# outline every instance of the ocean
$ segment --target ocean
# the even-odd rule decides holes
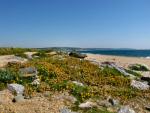
[[[119,50],[115,49],[109,50],[111,49],[107,50],[103,50],[99,49],[101,50],[97,49],[84,49],[86,50],[82,50],[78,52],[85,53],[99,54],[106,55],[111,55],[120,56],[135,57],[142,57],[149,58],[150,60],[150,50]]]

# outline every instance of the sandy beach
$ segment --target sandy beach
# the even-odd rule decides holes
[[[125,68],[127,68],[129,64],[133,64],[137,63],[140,64],[144,64],[148,66],[149,68],[150,66],[150,59],[143,58],[137,57],[131,57],[117,56],[106,55],[94,54],[87,54],[87,57],[85,59],[87,60],[99,62],[101,63],[102,62],[108,61],[113,62],[117,63],[116,64]]]

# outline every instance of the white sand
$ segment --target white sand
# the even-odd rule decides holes
[[[112,62],[116,62],[117,65],[127,68],[129,64],[133,64],[137,63],[140,64],[144,64],[148,66],[149,68],[150,66],[150,59],[142,58],[134,57],[130,57],[116,56],[106,55],[92,54],[87,54],[87,57],[84,59],[88,60],[92,60],[102,63],[100,62],[108,61]]]

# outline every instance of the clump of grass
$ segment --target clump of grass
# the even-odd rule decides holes
[[[0,48],[0,55],[5,55],[18,54],[23,54],[24,52],[31,51],[36,51],[36,49],[32,49],[26,48],[27,49],[23,48]]]
[[[129,73],[137,77],[141,77],[142,75],[141,74],[136,72],[132,70],[127,69],[125,70],[128,74]]]
[[[139,71],[149,71],[149,70],[145,65],[139,64],[133,64],[135,65],[131,65],[130,64],[129,69]]]
[[[13,81],[15,78],[15,76],[13,72],[9,70],[0,70],[0,81],[1,83],[5,83],[5,84],[13,82]]]

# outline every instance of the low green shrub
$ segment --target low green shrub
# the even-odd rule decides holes
[[[71,52],[70,51],[69,56],[79,58],[83,58],[88,57],[84,54],[83,54],[76,52]]]
[[[15,76],[13,72],[9,70],[0,70],[0,82],[5,83],[10,83],[14,81],[15,80]]]
[[[133,64],[135,65],[131,65],[130,64],[129,69],[137,71],[149,71],[149,70],[145,65],[137,64]]]
[[[131,70],[128,69],[124,70],[128,73],[133,75],[137,77],[141,77],[142,75],[141,74]]]

